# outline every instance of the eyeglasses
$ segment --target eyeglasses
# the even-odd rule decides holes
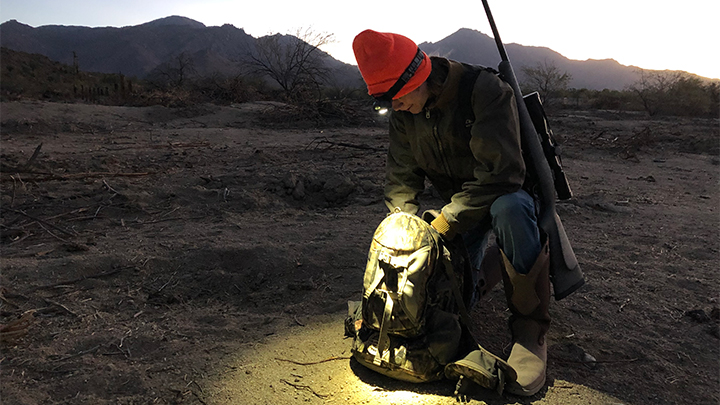
[[[399,78],[387,92],[379,95],[373,95],[375,101],[373,105],[373,109],[381,114],[385,114],[392,106],[393,97],[402,89],[413,76],[424,59],[425,55],[422,50],[418,47],[416,54],[408,66]]]

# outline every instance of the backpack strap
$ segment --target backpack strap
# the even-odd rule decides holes
[[[471,323],[468,310],[464,302],[462,293],[456,279],[454,268],[452,261],[448,258],[444,260],[444,266],[446,274],[450,281],[453,295],[460,314],[461,320],[465,326],[470,327]]]
[[[468,128],[472,125],[475,119],[474,112],[472,106],[472,93],[477,79],[481,72],[485,71],[495,74],[499,74],[498,71],[490,67],[486,67],[478,65],[474,65],[463,63],[464,71],[459,83],[458,94],[458,118]]]
[[[474,111],[472,105],[472,93],[478,76],[484,71],[497,75],[504,83],[505,81],[502,75],[496,70],[490,67],[462,63],[464,71],[459,83],[458,96],[458,106],[455,119],[459,126],[463,124],[470,138],[470,128],[475,121]],[[536,174],[528,168],[522,188],[537,200],[538,193],[535,186],[538,182],[535,178]],[[527,167],[529,168],[526,152],[523,148],[522,155]],[[569,195],[570,191],[565,179],[565,188],[567,191],[562,195]],[[551,161],[551,167],[559,167],[559,171],[562,172],[561,166],[553,166]],[[553,148],[552,157],[556,159]],[[555,165],[559,164],[559,157],[557,157],[558,161]],[[564,180],[564,173],[561,174]],[[542,132],[538,130],[538,135]],[[542,109],[542,104],[539,108]]]

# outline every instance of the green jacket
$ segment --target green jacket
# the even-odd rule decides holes
[[[466,68],[460,63],[442,58],[433,57],[433,65],[446,66],[448,73],[440,92],[424,111],[414,115],[408,112],[393,112],[390,118],[390,141],[386,167],[385,200],[389,208],[399,207],[406,212],[417,213],[419,206],[417,197],[424,189],[425,178],[429,179],[446,204],[442,209],[443,215],[454,232],[462,233],[470,229],[487,216],[491,205],[498,196],[518,191],[522,187],[525,176],[525,166],[521,152],[520,133],[517,108],[512,88],[491,72],[484,70],[480,72],[473,89],[471,99],[474,121],[465,121],[458,113],[460,80]]]

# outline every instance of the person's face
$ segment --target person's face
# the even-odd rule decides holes
[[[424,83],[411,92],[399,98],[392,101],[392,108],[396,111],[407,111],[413,114],[417,114],[422,111],[429,97],[428,85]]]

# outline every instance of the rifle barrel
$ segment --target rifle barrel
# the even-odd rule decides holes
[[[496,25],[488,4],[487,0],[482,0],[483,5],[492,30],[495,41],[498,48],[502,61],[509,61],[506,51],[502,42]]]

